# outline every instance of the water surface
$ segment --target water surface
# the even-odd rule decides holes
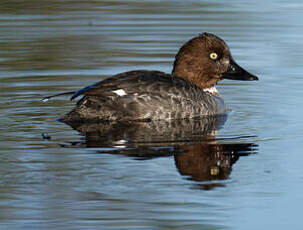
[[[2,228],[19,229],[239,229],[287,228],[301,229],[302,183],[302,99],[302,58],[303,48],[302,17],[303,5],[297,1],[256,1],[243,3],[239,1],[188,1],[184,3],[173,1],[67,1],[45,0],[42,4],[27,0],[0,2],[0,224]],[[205,31],[217,34],[228,43],[236,61],[251,72],[259,76],[260,82],[245,82],[223,81],[217,87],[233,111],[226,119],[214,121],[125,126],[87,127],[71,127],[56,120],[70,110],[74,104],[66,97],[60,97],[43,104],[41,100],[44,96],[79,89],[116,73],[133,69],[156,69],[170,73],[175,54],[184,42]],[[52,139],[42,139],[42,133],[47,133]]]

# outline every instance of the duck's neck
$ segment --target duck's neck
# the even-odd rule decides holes
[[[205,88],[204,87],[203,91],[207,92],[215,96],[220,96],[220,95],[215,86],[211,86],[213,87]]]
[[[210,89],[214,88],[215,89],[214,87],[219,80],[219,78],[214,76],[216,75],[212,73],[206,73],[202,71],[198,71],[198,73],[192,71],[191,69],[187,68],[182,68],[178,66],[174,66],[174,68],[172,72],[172,77],[176,76],[184,79],[195,84],[200,88],[202,89],[206,89],[210,88]]]

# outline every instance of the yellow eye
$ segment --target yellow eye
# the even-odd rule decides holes
[[[214,53],[210,53],[210,57],[212,60],[216,60],[218,57],[217,53],[213,52]]]

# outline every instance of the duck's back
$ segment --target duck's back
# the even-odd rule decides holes
[[[119,74],[78,91],[73,95],[72,99],[80,95],[85,95],[82,99],[78,101],[76,107],[62,118],[64,122],[98,121],[119,120],[121,121],[140,120],[178,119],[187,118],[194,118],[204,116],[221,114],[225,112],[225,106],[222,98],[214,96],[209,93],[205,92],[195,84],[178,77],[174,77],[163,72],[138,70],[140,71],[132,71]]]

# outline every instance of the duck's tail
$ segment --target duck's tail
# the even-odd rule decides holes
[[[88,91],[92,89],[96,88],[98,83],[95,84],[91,85],[77,91],[73,91],[62,93],[57,94],[46,97],[43,98],[42,101],[45,102],[54,97],[66,95],[71,95],[73,96],[69,99],[72,100],[79,96],[84,94]]]
[[[41,100],[44,102],[48,102],[47,101],[54,97],[66,95],[71,95],[75,94],[76,91],[71,91],[69,92],[61,93],[45,97]]]

